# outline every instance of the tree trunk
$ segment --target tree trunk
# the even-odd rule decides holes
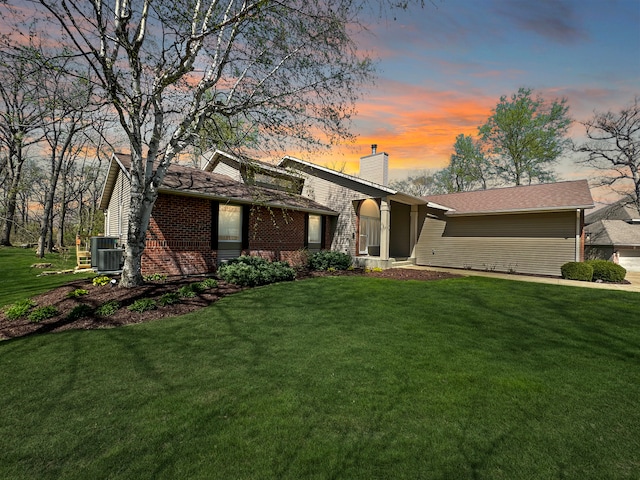
[[[17,204],[18,189],[20,181],[20,174],[13,176],[7,199],[7,208],[2,239],[0,241],[0,245],[7,246],[11,246],[11,233],[14,225],[14,221]]]
[[[157,196],[151,187],[137,196],[132,195],[128,223],[128,233],[125,251],[125,257],[123,270],[119,286],[128,288],[142,285],[144,282],[141,270],[141,265],[142,255],[145,247],[146,233],[149,224],[154,203]]]

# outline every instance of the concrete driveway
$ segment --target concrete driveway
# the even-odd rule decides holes
[[[414,268],[445,272],[467,276],[483,276],[493,278],[499,278],[517,281],[525,281],[539,283],[573,286],[587,288],[605,289],[634,292],[640,293],[640,272],[627,272],[625,279],[631,283],[627,284],[614,284],[586,282],[556,278],[539,277],[516,274],[466,270],[462,269],[452,269],[436,267],[410,266],[409,265],[401,268]]]

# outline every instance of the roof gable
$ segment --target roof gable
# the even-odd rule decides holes
[[[584,228],[587,236],[585,242],[587,245],[610,246],[640,246],[640,225],[636,225],[630,224],[622,220],[600,220]]]
[[[278,166],[283,168],[290,167],[337,183],[348,184],[350,189],[365,192],[369,195],[379,194],[379,196],[394,195],[398,193],[398,191],[389,187],[378,184],[374,182],[333,170],[319,165],[290,156],[286,156],[279,162]]]
[[[333,210],[312,200],[297,194],[253,185],[246,185],[227,176],[177,164],[171,164],[165,176],[163,183],[159,188],[159,192],[174,194],[197,196],[246,204],[256,204],[274,207],[331,215],[338,215]],[[114,154],[110,170],[118,168],[125,172],[130,168],[131,160],[130,154]],[[108,198],[101,199],[101,205],[108,205]],[[110,189],[105,187],[104,192],[112,191],[112,185]],[[109,175],[107,181],[112,179]],[[118,177],[113,177],[113,182]]]
[[[222,164],[227,166],[237,173],[237,180],[241,179],[246,184],[255,185],[298,193],[302,192],[303,179],[299,176],[283,168],[262,161],[251,159],[247,157],[239,157],[217,149],[202,155],[203,163],[202,170],[210,172],[214,172]]]
[[[591,213],[585,217],[585,223],[588,224],[594,223],[601,220],[621,220],[626,222],[630,222],[636,220],[640,220],[640,212],[635,204],[631,201],[627,199],[624,199],[601,208],[596,211]]]
[[[427,196],[423,198],[431,202],[450,208],[446,215],[469,215],[498,214],[583,209],[594,208],[593,200],[586,180],[572,181],[484,190]]]

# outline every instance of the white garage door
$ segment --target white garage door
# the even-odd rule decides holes
[[[627,271],[636,272],[640,272],[640,249],[636,250],[624,250],[620,249],[619,252],[619,264],[624,267]]]

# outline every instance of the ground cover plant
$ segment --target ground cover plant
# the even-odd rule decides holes
[[[0,478],[213,478],[460,479],[526,479],[538,478],[613,479],[634,478],[639,470],[640,432],[640,339],[638,294],[472,277],[429,282],[400,281],[364,276],[320,277],[243,291],[189,315],[116,329],[66,332],[0,342]]]

